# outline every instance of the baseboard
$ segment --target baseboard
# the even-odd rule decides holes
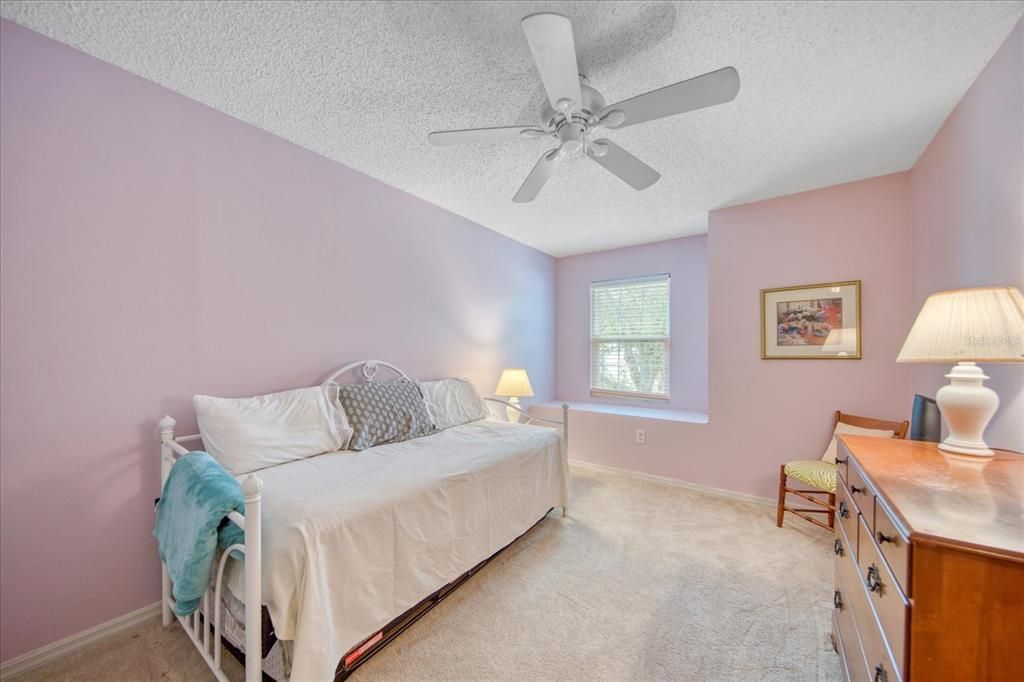
[[[160,614],[161,607],[159,601],[92,627],[9,660],[0,664],[0,679],[5,679],[38,667],[81,648],[112,636]]]
[[[626,469],[593,463],[574,459],[569,459],[570,465],[593,470],[617,474],[636,479],[667,484],[721,497],[728,498],[774,508],[777,504],[777,500],[694,483],[672,478],[655,475]]]

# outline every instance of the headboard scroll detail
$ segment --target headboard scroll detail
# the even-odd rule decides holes
[[[338,383],[336,379],[348,372],[356,369],[366,383],[372,383],[376,381],[377,374],[381,368],[389,370],[397,376],[398,380],[411,381],[413,380],[396,366],[386,362],[372,359],[370,360],[358,361],[345,365],[331,373],[329,377],[323,382],[322,386],[329,387]]]

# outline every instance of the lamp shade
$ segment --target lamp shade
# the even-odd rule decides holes
[[[1024,362],[1024,297],[1018,289],[1006,286],[938,291],[927,298],[913,325],[897,358],[897,362],[927,362],[946,363],[969,362]]]
[[[513,369],[505,369],[502,374],[495,392],[496,396],[517,397],[530,397],[534,395],[525,369],[519,368]]]

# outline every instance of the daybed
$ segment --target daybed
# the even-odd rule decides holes
[[[527,416],[528,421],[548,421],[560,429],[486,419],[448,428],[427,436],[353,452],[343,450],[280,464],[240,477],[245,500],[245,514],[231,513],[228,519],[245,529],[245,542],[223,552],[213,568],[210,587],[193,616],[177,617],[217,678],[226,679],[221,669],[222,636],[233,653],[244,653],[247,682],[259,681],[265,671],[276,679],[318,680],[343,679],[368,657],[556,507],[565,515],[569,499],[569,479],[566,455],[567,412],[564,408],[562,423]],[[174,438],[174,420],[167,416],[160,421],[164,481],[177,458],[196,448],[183,445],[201,440],[199,435]],[[327,391],[351,370],[365,382],[373,382],[379,367],[395,372],[401,381],[409,378],[388,362],[369,361],[350,364],[333,373],[323,385]],[[163,572],[163,623],[172,623],[174,600],[166,566]]]

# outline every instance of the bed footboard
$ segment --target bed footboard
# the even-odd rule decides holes
[[[501,404],[506,406],[509,410],[508,414],[511,415],[513,411],[520,413],[526,417],[526,424],[540,423],[560,426],[566,457],[568,457],[569,439],[569,404],[564,401],[561,405],[562,417],[561,421],[534,416],[517,405],[507,401],[492,397],[484,397],[484,400]],[[568,507],[562,506],[562,517],[568,517]]]
[[[245,644],[246,648],[245,675],[246,682],[260,682],[262,678],[262,649],[261,502],[262,481],[258,477],[250,475],[241,483],[246,507],[244,515],[232,511],[227,518],[245,531],[243,543],[230,546],[224,551],[217,567],[215,583],[202,596],[200,609],[188,616],[175,616],[173,609],[172,581],[165,565],[161,561],[162,579],[162,623],[167,626],[177,619],[217,680],[228,682],[221,666],[222,652],[221,627],[222,619],[221,594],[224,570],[227,562],[239,553],[244,554],[245,584]],[[161,446],[161,489],[177,458],[189,452],[181,443],[201,441],[199,434],[175,438],[174,433],[175,420],[168,415],[158,421]],[[211,606],[211,589],[214,594]]]

